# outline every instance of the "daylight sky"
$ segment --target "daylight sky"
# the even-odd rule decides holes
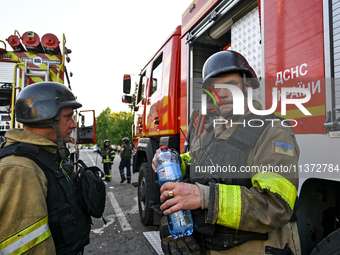
[[[68,70],[73,73],[71,84],[73,91],[83,105],[82,110],[96,109],[96,116],[109,106],[113,112],[129,111],[127,105],[121,102],[123,78],[124,73],[138,75],[140,71],[174,29],[181,24],[182,15],[189,6],[193,0],[174,0],[170,1],[160,0],[127,0],[123,1],[109,0],[61,0],[57,1],[35,0],[19,0],[15,1],[7,0],[0,0],[1,6],[0,40],[4,41],[17,30],[22,35],[27,31],[33,31],[41,37],[47,33],[54,33],[62,43],[63,32],[67,38],[66,47],[72,50],[71,61],[67,66]],[[11,47],[7,43],[7,49],[11,51]]]

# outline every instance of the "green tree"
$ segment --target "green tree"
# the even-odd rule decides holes
[[[112,144],[117,145],[121,145],[123,137],[128,137],[131,141],[132,137],[133,114],[130,112],[121,111],[116,113],[117,112],[112,112],[108,106],[96,119],[97,129],[97,143],[101,148],[105,139],[109,139]]]
[[[132,97],[132,101],[131,104],[128,105],[129,109],[130,107],[131,112],[134,112],[134,108],[136,103],[137,94],[138,90],[138,84],[136,81],[135,86],[135,88],[134,93],[130,96]]]

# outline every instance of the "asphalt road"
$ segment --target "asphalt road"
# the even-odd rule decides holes
[[[107,222],[106,226],[102,219],[93,218],[93,223],[90,236],[90,244],[85,247],[85,255],[118,254],[141,254],[145,255],[152,254],[156,254],[145,235],[151,234],[158,230],[158,227],[147,227],[142,224],[139,217],[137,198],[137,189],[125,181],[123,184],[120,184],[120,176],[118,167],[120,162],[120,158],[117,154],[112,168],[112,181],[107,183],[106,188],[107,193],[106,206],[103,216]],[[84,149],[80,151],[80,157],[88,166],[95,165],[102,169],[101,156],[89,149]],[[132,182],[137,182],[138,178],[138,173],[132,175]]]

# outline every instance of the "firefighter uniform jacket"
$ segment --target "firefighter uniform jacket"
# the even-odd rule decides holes
[[[110,147],[102,148],[100,153],[102,157],[102,163],[108,163],[113,164],[113,163],[115,157],[115,153],[114,149],[109,146]]]
[[[82,250],[89,242],[89,237],[91,218],[83,206],[77,184],[77,177],[71,165],[63,162],[57,154],[57,145],[47,139],[31,132],[12,129],[6,133],[7,141],[0,153],[0,181],[1,185],[0,204],[0,221],[6,224],[1,224],[0,237],[0,254],[23,254],[26,250],[28,254],[54,254],[73,255]]]
[[[48,211],[46,202],[47,192],[47,179],[43,171],[31,160],[25,157],[11,156],[0,159],[0,220],[1,224],[0,231],[0,254],[20,254],[24,253],[28,255],[33,254],[56,254],[55,247],[48,224]],[[31,132],[24,131],[20,131],[12,129],[6,133],[7,141],[6,146],[19,141],[29,143],[33,143],[40,146],[44,146],[48,151],[55,153],[57,152],[56,144],[46,139]]]
[[[299,156],[299,149],[292,128],[283,126],[281,122],[276,120],[267,125],[249,152],[246,164],[250,167],[255,166],[261,172],[251,172],[249,179],[249,186],[217,183],[209,186],[198,184],[202,200],[202,209],[206,209],[206,223],[217,225],[240,231],[268,234],[268,240],[251,240],[222,251],[214,251],[214,248],[210,248],[210,254],[226,254],[231,255],[252,254],[259,255],[265,254],[265,247],[268,246],[281,249],[288,245],[295,255],[301,254],[299,237],[296,222],[290,221],[293,211],[297,195],[298,177],[297,165]],[[199,159],[201,155],[208,147],[202,147],[207,136],[207,132],[204,132],[189,152],[180,156],[188,161]],[[234,125],[225,130],[222,125],[216,125],[214,130],[215,140],[227,140],[234,132],[238,125]],[[244,116],[240,116],[233,122],[241,123],[252,114],[248,111]],[[254,108],[262,109],[258,102],[254,102]],[[264,166],[267,166],[267,171],[264,171]],[[291,170],[286,172],[282,169]],[[185,167],[182,163],[181,168]]]

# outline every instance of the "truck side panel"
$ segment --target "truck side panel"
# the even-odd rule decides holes
[[[155,136],[175,135],[179,132],[178,125],[177,109],[179,103],[177,99],[178,95],[179,69],[180,45],[180,25],[154,57],[148,65],[146,69],[142,71],[141,76],[146,72],[145,94],[145,98],[136,105],[141,105],[141,111],[144,106],[145,113],[139,117],[139,112],[137,113],[138,117],[144,118],[142,126],[142,136],[156,137]]]
[[[264,45],[265,63],[266,109],[270,108],[272,102],[271,97],[272,88],[278,88],[279,96],[283,87],[298,87],[307,88],[311,93],[311,99],[304,105],[313,116],[308,116],[297,110],[295,105],[287,105],[287,115],[282,117],[295,120],[299,123],[294,129],[295,134],[316,134],[327,133],[323,124],[326,118],[325,85],[323,30],[322,1],[318,0],[304,0],[299,2],[291,1],[284,1],[280,2],[270,1],[264,1],[264,5],[262,9],[264,13]],[[290,99],[304,98],[304,94],[294,93],[287,96]],[[281,116],[280,96],[279,99],[279,103],[275,113]]]
[[[186,34],[189,30],[193,27],[205,16],[207,12],[211,10],[219,0],[194,0],[183,14],[182,17],[182,35]]]

